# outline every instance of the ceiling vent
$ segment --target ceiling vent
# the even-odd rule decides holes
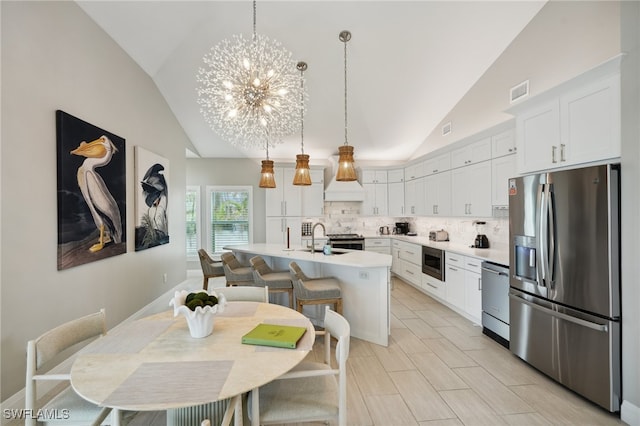
[[[451,122],[449,122],[442,126],[442,136],[446,136],[451,133]]]
[[[513,103],[529,95],[529,79],[515,86],[510,89],[510,103]]]

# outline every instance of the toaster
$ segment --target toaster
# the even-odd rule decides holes
[[[443,230],[439,230],[437,231],[430,231],[429,234],[429,240],[434,241],[449,241],[449,239],[447,231]]]

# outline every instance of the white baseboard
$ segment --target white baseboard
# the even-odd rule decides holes
[[[620,415],[622,421],[631,426],[640,426],[640,407],[633,404],[626,400],[622,401]]]
[[[116,329],[122,325],[153,314],[164,311],[169,309],[169,301],[174,295],[174,291],[185,290],[197,290],[202,288],[202,272],[199,270],[199,277],[197,273],[189,274],[187,279],[174,287],[111,329],[112,330]],[[5,426],[13,421],[8,414],[6,410],[17,410],[24,409],[25,405],[25,390],[23,389],[8,398],[0,404],[0,425]],[[75,358],[74,354],[53,368],[51,371],[68,372]],[[58,383],[49,383],[41,382],[38,386],[38,394],[43,395],[47,392],[51,391]],[[222,277],[222,286],[224,286],[224,277]]]

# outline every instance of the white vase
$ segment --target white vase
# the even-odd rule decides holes
[[[212,334],[214,326],[215,315],[224,311],[224,306],[227,304],[224,295],[220,295],[217,305],[212,306],[196,307],[194,311],[185,305],[186,296],[191,292],[184,290],[181,291],[176,291],[170,303],[174,308],[174,317],[180,314],[185,316],[191,336],[195,338],[203,338]],[[216,295],[214,291],[210,294]]]

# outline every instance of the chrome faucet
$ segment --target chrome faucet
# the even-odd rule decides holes
[[[315,228],[320,225],[323,231],[323,235],[326,236],[326,229],[323,223],[319,222],[318,222],[313,225],[311,232],[311,253],[315,252]]]

